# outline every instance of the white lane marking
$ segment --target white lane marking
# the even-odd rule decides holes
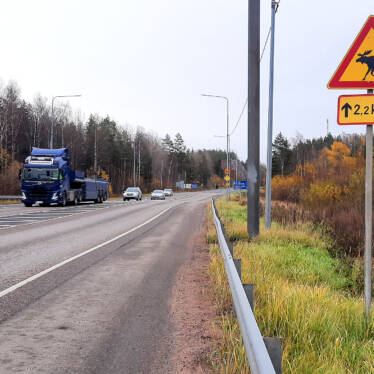
[[[31,217],[23,216],[13,216],[11,217],[0,217],[0,221],[11,220],[32,220],[36,218],[37,218],[39,217],[29,216]]]
[[[61,218],[69,217],[85,213],[89,211],[80,211],[76,213],[71,213],[63,215],[57,216],[58,215],[53,215],[44,219],[41,221],[37,221],[28,223],[13,225],[7,225],[3,227],[2,226],[4,225],[0,225],[0,229],[12,228],[16,226],[24,226],[31,225],[38,222],[47,222],[60,219]],[[119,204],[109,204],[100,209],[117,208]],[[19,213],[18,214],[7,216],[1,216],[4,218],[10,218],[18,215]],[[57,208],[56,210],[50,211],[41,211],[44,212],[52,212],[52,213],[59,210]],[[32,215],[34,213],[24,213]],[[95,211],[99,209],[96,209],[92,211]],[[113,205],[115,206],[110,206]]]
[[[96,250],[117,240],[131,233],[153,221],[172,208],[173,207],[169,207],[141,224],[133,228],[128,231],[117,236],[107,241],[102,243],[79,254],[69,258],[59,263],[36,274],[8,288],[0,292],[0,298],[31,282],[56,269],[61,267],[66,264],[70,262]]]

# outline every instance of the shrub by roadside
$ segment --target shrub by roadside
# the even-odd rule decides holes
[[[284,227],[274,223],[272,229],[266,232],[262,226],[260,236],[250,242],[243,238],[243,228],[246,224],[245,206],[241,206],[239,201],[227,202],[221,199],[217,204],[217,208],[231,238],[242,237],[235,245],[234,256],[242,258],[242,267],[243,282],[256,284],[255,315],[264,336],[280,336],[284,337],[283,350],[283,373],[367,373],[374,372],[374,324],[373,317],[367,324],[363,315],[363,300],[350,294],[350,285],[354,280],[342,268],[340,260],[329,255],[332,243],[321,231],[313,231],[310,226],[301,224]],[[213,362],[215,370],[220,373],[246,373],[248,368],[238,326],[232,312],[232,302],[219,249],[216,244],[212,244],[210,250],[211,262],[209,271],[212,282],[212,292],[217,308],[219,325],[222,330],[222,339],[217,357]],[[208,207],[208,240],[214,243],[212,213]]]

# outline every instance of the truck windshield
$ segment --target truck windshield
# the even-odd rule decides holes
[[[58,180],[59,175],[58,168],[36,168],[32,167],[34,168],[24,168],[23,177],[24,180],[42,180],[47,181],[54,180]]]

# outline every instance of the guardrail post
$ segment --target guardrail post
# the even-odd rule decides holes
[[[254,284],[243,284],[243,287],[248,300],[252,310],[253,313],[254,311]]]
[[[227,244],[231,255],[232,257],[234,256],[233,251],[234,253],[234,247],[233,242],[229,241],[226,239]]]
[[[242,259],[233,259],[237,272],[239,276],[240,281],[242,277],[242,275],[241,266],[242,265],[241,260]]]
[[[276,374],[282,374],[282,338],[277,338],[263,337],[264,342],[271,360]]]

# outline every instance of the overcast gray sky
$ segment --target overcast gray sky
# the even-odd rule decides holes
[[[201,97],[201,93],[229,96],[231,126],[235,125],[247,95],[247,0],[63,0],[1,0],[1,41],[0,77],[4,83],[11,79],[17,81],[26,100],[32,101],[38,91],[50,100],[53,95],[81,93],[84,97],[70,100],[72,107],[83,112],[86,118],[91,112],[104,116],[108,114],[122,125],[141,126],[160,135],[181,133],[190,148],[225,148],[225,139],[212,137],[226,132],[225,102],[218,100]],[[275,68],[274,135],[280,131],[290,138],[298,132],[307,138],[326,135],[326,120],[329,119],[331,132],[335,135],[343,132],[364,132],[363,126],[339,127],[336,122],[337,97],[342,94],[364,92],[359,90],[327,90],[326,84],[369,15],[374,12],[373,2],[369,0],[282,0],[276,17]],[[268,47],[261,62],[261,160],[265,161],[266,149],[269,60]],[[245,114],[232,138],[232,148],[242,159],[246,159],[247,135]],[[261,0],[261,45],[263,45],[270,25],[270,0]]]

